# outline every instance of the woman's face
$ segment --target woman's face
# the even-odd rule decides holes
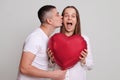
[[[71,8],[66,8],[68,9],[65,9],[63,17],[63,24],[65,27],[66,32],[68,33],[72,33],[73,35],[75,28],[75,26],[77,22],[76,12],[75,9]]]

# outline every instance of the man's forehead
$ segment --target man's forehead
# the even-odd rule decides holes
[[[53,13],[58,13],[58,12],[56,8],[55,8],[51,10]]]
[[[55,7],[54,9],[52,9],[48,12],[46,14],[46,18],[53,16],[57,14],[59,14],[59,13]]]

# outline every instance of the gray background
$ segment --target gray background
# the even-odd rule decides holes
[[[119,20],[120,22],[119,0],[0,0],[0,80],[16,80],[16,76],[17,76],[19,62],[20,60],[23,43],[27,35],[33,30],[38,27],[39,27],[39,21],[37,17],[37,12],[40,7],[44,5],[49,4],[55,5],[60,13],[61,15],[62,9],[68,5],[74,5],[79,11],[81,17],[82,33],[88,36],[90,39],[92,50],[95,66],[94,64],[94,69],[91,71],[87,72],[87,80],[120,80],[120,61],[120,50],[120,46],[119,48],[120,42],[119,43],[120,39],[119,33],[120,35],[119,26],[120,28]],[[56,32],[60,30],[58,29],[57,28]]]

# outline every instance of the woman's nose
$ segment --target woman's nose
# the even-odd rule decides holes
[[[71,16],[68,16],[68,19],[71,19]]]

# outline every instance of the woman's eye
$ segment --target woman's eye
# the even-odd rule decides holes
[[[68,17],[68,15],[64,15],[64,17]]]
[[[71,17],[75,18],[77,16],[74,15]]]

